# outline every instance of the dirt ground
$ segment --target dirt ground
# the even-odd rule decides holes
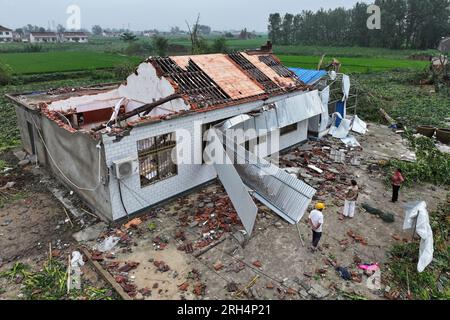
[[[92,249],[109,236],[118,236],[121,240],[113,249],[104,253],[93,251],[100,263],[134,299],[346,299],[355,295],[373,299],[383,299],[386,283],[382,283],[380,290],[370,290],[366,282],[369,277],[357,268],[357,263],[379,263],[383,281],[388,251],[396,241],[411,241],[411,234],[402,232],[404,204],[411,201],[425,200],[431,212],[440,201],[444,200],[449,190],[426,184],[401,189],[399,203],[390,203],[390,190],[385,183],[379,162],[394,157],[411,156],[402,138],[384,126],[370,125],[368,134],[356,136],[363,150],[346,148],[339,140],[328,138],[293,148],[281,156],[281,167],[297,168],[299,177],[318,189],[314,201],[324,201],[327,206],[320,252],[312,253],[308,249],[311,237],[306,214],[298,226],[289,224],[267,208],[259,204],[259,212],[252,237],[244,243],[232,235],[242,228],[221,185],[217,182],[147,213],[141,217],[141,223],[127,229],[118,225],[105,230],[98,239],[84,244]],[[25,261],[38,267],[48,253],[48,243],[58,246],[66,255],[79,245],[70,235],[81,227],[70,228],[63,207],[39,183],[40,179],[28,168],[16,169],[19,175],[25,172],[22,197],[5,205],[0,211],[0,271],[6,270],[14,261]],[[343,205],[342,197],[351,179],[356,179],[361,189],[356,216],[351,220],[339,220]],[[388,223],[362,209],[363,202],[395,215],[395,222]],[[7,284],[0,278],[0,285],[9,285],[8,290],[0,295],[0,299],[17,298],[19,285]],[[333,263],[353,271],[353,280],[345,282],[334,269]],[[345,163],[336,163],[330,154],[331,150],[345,150]],[[84,275],[100,286],[104,285],[91,269]],[[320,174],[306,168],[310,163],[325,170]],[[227,228],[226,233],[215,227],[217,223]],[[192,252],[186,249],[185,244],[193,244]],[[10,180],[18,178],[11,174]]]

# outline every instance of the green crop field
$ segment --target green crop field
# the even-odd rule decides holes
[[[414,70],[422,70],[430,65],[428,61],[419,61],[403,59],[368,58],[361,58],[335,57],[342,63],[342,67],[341,71],[345,73],[351,73],[355,72],[362,73],[369,72],[386,71],[400,69],[405,70],[409,69]],[[286,55],[278,55],[283,64],[289,67],[295,67],[309,69],[316,69],[320,60],[320,56],[308,56]],[[325,58],[325,63],[330,59]]]
[[[9,65],[14,74],[33,74],[59,72],[77,71],[86,70],[105,69],[114,67],[114,66],[128,61],[136,63],[140,61],[140,58],[133,57],[129,57],[122,55],[82,51],[49,51],[51,52],[28,53],[8,53],[0,54],[0,62]]]

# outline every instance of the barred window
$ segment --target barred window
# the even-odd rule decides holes
[[[176,159],[172,159],[172,152],[176,146],[176,137],[175,132],[163,135],[149,138],[137,141],[137,145],[139,162],[139,168],[141,188],[171,177],[177,175],[177,168]]]

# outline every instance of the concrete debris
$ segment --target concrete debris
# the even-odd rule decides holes
[[[312,283],[311,287],[308,292],[309,295],[316,299],[323,299],[329,295],[329,291],[320,285],[316,283]]]
[[[16,158],[20,161],[24,160],[27,156],[27,153],[21,150],[17,150],[19,151],[14,151],[13,153]]]
[[[28,165],[29,163],[30,165],[30,161],[29,159],[26,159],[22,160],[18,162],[18,166],[23,167]]]
[[[0,188],[0,190],[4,190],[13,188],[14,186],[15,184],[16,186],[16,182],[12,181],[8,182],[4,185],[4,186]]]
[[[106,223],[102,222],[100,222],[84,229],[74,234],[73,235],[73,236],[77,242],[85,242],[94,240],[98,238],[102,232],[104,232],[107,228],[107,227]]]

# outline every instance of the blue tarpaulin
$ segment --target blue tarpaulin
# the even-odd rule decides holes
[[[312,70],[297,68],[288,68],[292,71],[298,76],[300,80],[309,85],[311,85],[315,83],[327,74],[327,72],[323,70]]]

